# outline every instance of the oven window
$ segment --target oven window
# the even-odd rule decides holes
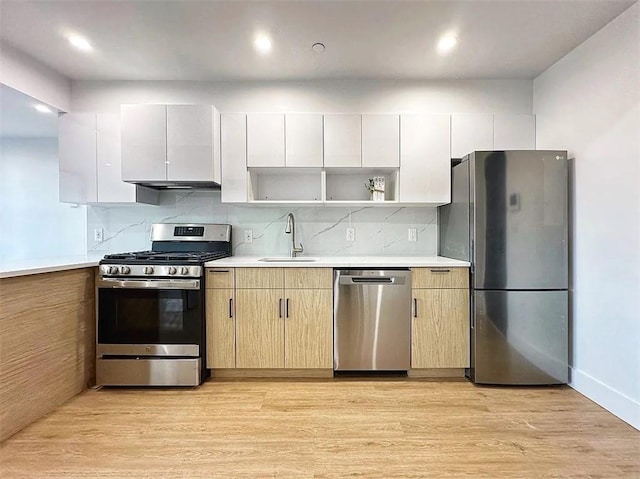
[[[200,291],[129,289],[99,289],[98,340],[100,344],[201,344],[203,324],[203,312]]]

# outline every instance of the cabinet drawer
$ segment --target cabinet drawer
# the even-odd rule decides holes
[[[233,268],[206,268],[206,289],[219,289],[221,288],[230,289],[234,288],[234,282],[235,276]]]
[[[332,268],[296,268],[286,268],[284,272],[285,284],[285,289],[332,289],[332,282],[333,272]]]
[[[260,268],[236,268],[236,289],[251,289],[274,288],[283,288],[284,284],[284,275],[283,268],[258,267]]]
[[[416,289],[421,288],[468,288],[469,284],[468,272],[468,268],[461,268],[457,267],[453,268],[435,267],[430,268],[412,268],[412,288]]]

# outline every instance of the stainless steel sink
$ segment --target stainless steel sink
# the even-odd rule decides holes
[[[286,263],[290,263],[292,262],[297,263],[314,262],[318,260],[316,258],[302,257],[265,257],[257,260],[263,262]]]

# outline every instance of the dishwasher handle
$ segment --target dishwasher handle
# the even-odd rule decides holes
[[[339,276],[339,285],[405,285],[405,277],[393,276],[374,276],[370,277],[364,276]]]

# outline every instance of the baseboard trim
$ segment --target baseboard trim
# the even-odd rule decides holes
[[[571,380],[569,384],[572,388],[604,408],[636,429],[640,430],[640,402],[623,394],[589,375],[577,369],[571,368]]]
[[[465,368],[429,368],[427,369],[410,369],[407,373],[408,377],[413,378],[419,378],[445,380],[445,379],[456,380],[464,380],[465,376]]]
[[[243,369],[237,368],[235,369],[211,369],[211,379],[229,379],[252,378],[333,378],[333,369]]]

